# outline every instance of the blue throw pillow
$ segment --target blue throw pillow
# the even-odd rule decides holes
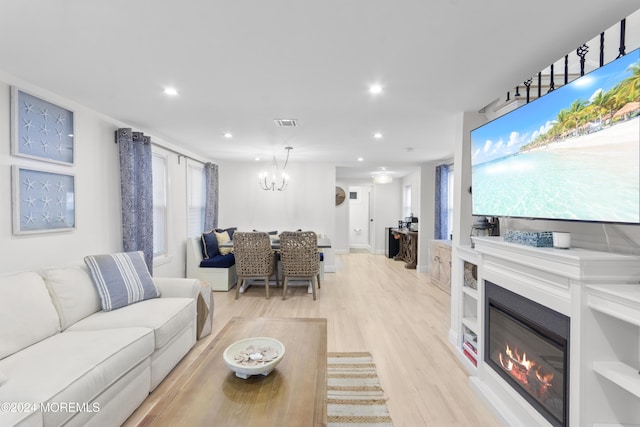
[[[84,258],[85,263],[89,269],[100,298],[103,311],[109,311],[145,300],[158,297],[160,294],[154,283],[148,270],[141,251],[133,252],[88,256]]]
[[[218,241],[214,230],[209,230],[211,231],[203,233],[201,239],[203,251],[203,259],[209,259],[214,257],[220,254],[218,245]]]

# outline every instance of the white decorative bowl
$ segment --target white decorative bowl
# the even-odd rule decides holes
[[[285,353],[285,346],[279,341],[275,339],[267,337],[253,337],[238,341],[227,347],[223,353],[223,358],[227,366],[240,378],[246,379],[250,376],[255,375],[268,375],[281,361]],[[248,366],[240,364],[235,360],[235,357],[252,345],[256,348],[263,347],[271,347],[277,350],[277,357],[271,361],[253,366]]]

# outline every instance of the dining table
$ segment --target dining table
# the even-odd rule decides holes
[[[317,245],[318,249],[326,249],[331,248],[331,239],[324,237],[318,237],[317,241],[318,241]],[[274,236],[271,236],[271,247],[277,252],[280,248],[280,239]],[[233,240],[230,241],[222,243],[218,243],[220,248],[233,248]],[[244,293],[244,292],[251,284],[251,280],[245,280],[240,289],[240,293]],[[309,283],[307,292],[311,295],[313,291],[310,283]],[[293,281],[289,284],[294,286],[297,284]]]
[[[321,239],[319,236],[317,247],[321,249],[331,248],[331,239],[323,237]],[[276,250],[276,251],[280,249],[280,242],[279,238],[271,238],[271,245],[272,249]],[[233,240],[228,241],[217,245],[221,248],[233,248]]]

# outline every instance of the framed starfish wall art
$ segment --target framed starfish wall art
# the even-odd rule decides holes
[[[68,174],[40,170],[14,165],[12,171],[13,234],[31,234],[35,233],[69,231],[75,229],[75,176]]]
[[[11,155],[25,157],[59,164],[74,165],[74,113],[67,109],[35,96],[15,87],[11,87]]]

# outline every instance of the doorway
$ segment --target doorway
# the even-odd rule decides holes
[[[347,198],[349,202],[349,252],[364,252],[371,253],[373,246],[371,220],[371,201],[372,186],[363,185],[361,186],[349,186],[349,189]]]

